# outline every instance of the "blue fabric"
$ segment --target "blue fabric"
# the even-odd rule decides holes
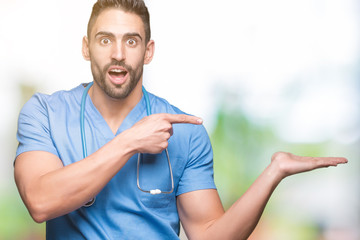
[[[94,205],[88,208],[82,207],[66,215],[48,221],[46,227],[47,239],[178,239],[179,230],[180,226],[176,203],[176,196],[191,191],[214,188],[213,173],[213,158],[211,145],[206,131],[202,125],[182,124],[173,124],[173,135],[170,139],[168,149],[173,170],[175,190],[172,194],[153,195],[141,192],[136,185],[136,167],[137,155],[133,156],[118,173],[112,179],[97,196]],[[59,157],[65,166],[82,159],[82,153],[80,129],[80,104],[84,86],[80,85],[69,91],[60,91],[51,95],[35,94],[24,106],[19,116],[17,137],[19,142],[16,156],[24,152],[36,150],[49,152]],[[162,153],[157,155],[143,154],[140,170],[140,186],[144,189],[153,189],[170,190],[171,184],[166,155]],[[85,112],[85,126],[88,154],[91,154],[115,137],[108,125],[93,104],[89,96],[87,98]],[[131,127],[135,123],[147,115],[144,96],[122,123],[116,135]],[[184,113],[163,99],[149,93],[149,97],[152,113]]]

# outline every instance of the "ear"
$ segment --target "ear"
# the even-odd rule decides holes
[[[147,43],[146,48],[145,56],[144,60],[144,64],[149,64],[151,62],[154,55],[155,47],[155,42],[152,40],[151,40]]]
[[[88,39],[86,36],[84,36],[82,42],[82,54],[84,59],[88,61],[90,60],[89,44]]]

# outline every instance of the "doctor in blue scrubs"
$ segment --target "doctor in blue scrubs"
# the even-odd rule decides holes
[[[46,222],[46,235],[48,239],[177,239],[181,222],[189,239],[246,239],[254,229],[270,196],[282,179],[293,174],[348,162],[343,158],[332,157],[318,158],[296,156],[290,153],[279,152],[274,154],[268,166],[243,196],[235,202],[229,210],[224,211],[213,180],[213,156],[210,141],[200,118],[186,114],[163,99],[143,90],[143,66],[152,61],[155,46],[150,33],[149,14],[143,0],[98,0],[95,4],[89,21],[87,35],[83,39],[83,57],[90,62],[93,79],[68,91],[59,91],[49,95],[37,93],[24,105],[19,116],[17,137],[19,142],[15,164],[15,180],[22,199],[35,222]],[[158,194],[147,193],[148,189],[155,189]]]

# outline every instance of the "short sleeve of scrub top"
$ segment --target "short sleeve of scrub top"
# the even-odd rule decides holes
[[[213,179],[213,154],[211,144],[208,136],[204,127],[195,125],[190,125],[189,127],[195,128],[191,136],[189,145],[188,160],[183,173],[180,179],[177,190],[176,195],[179,195],[188,192],[203,189],[209,189],[216,188]]]
[[[18,121],[18,125],[17,138],[19,143],[16,154],[16,158],[20,154],[24,152],[31,151],[46,151],[58,156],[58,153],[52,141],[50,128],[49,123],[47,107],[46,102],[43,97],[46,95],[39,94],[35,94],[23,107],[19,115]]]

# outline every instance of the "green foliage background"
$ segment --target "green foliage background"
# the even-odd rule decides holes
[[[355,149],[356,144],[349,146],[340,146],[331,141],[313,144],[287,143],[278,137],[271,123],[256,122],[249,118],[239,107],[223,102],[218,109],[216,116],[215,126],[210,134],[214,152],[214,161],[215,181],[225,209],[229,208],[250,186],[270,162],[271,156],[275,151],[287,151],[297,154],[311,156],[326,156],[333,152],[339,155],[345,154],[352,156],[360,155]],[[275,191],[266,208],[263,216],[251,239],[304,240],[321,239],[324,228],[322,220],[312,218],[303,214],[297,209],[290,209],[285,206],[280,194]],[[0,193],[0,240],[36,240],[45,239],[45,224],[36,224],[29,215],[17,192],[14,181],[9,187]],[[35,88],[23,85],[22,90],[23,102],[31,96]],[[356,168],[346,172],[350,174],[356,173]],[[312,177],[315,175],[305,175],[303,179]]]

